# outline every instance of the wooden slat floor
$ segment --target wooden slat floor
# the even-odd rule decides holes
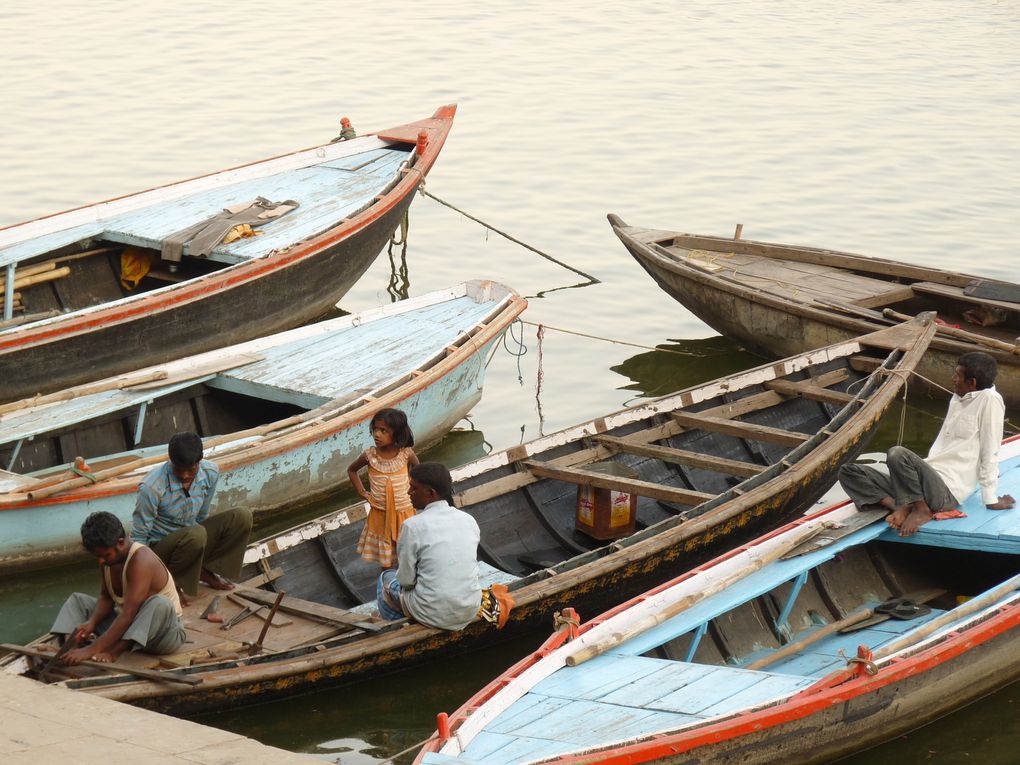
[[[320,233],[370,202],[396,174],[399,166],[408,156],[406,151],[392,149],[376,149],[323,164],[236,183],[110,218],[104,224],[105,237],[118,242],[160,250],[164,239],[174,233],[218,214],[223,208],[252,201],[259,195],[277,203],[293,198],[301,206],[284,216],[265,225],[263,234],[216,247],[209,258],[230,263],[242,261],[294,243]],[[357,170],[348,169],[364,165]]]

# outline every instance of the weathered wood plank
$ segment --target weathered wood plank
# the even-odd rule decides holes
[[[809,381],[801,381],[795,382],[787,380],[776,380],[765,383],[765,387],[785,395],[795,396],[832,404],[843,405],[853,400],[854,396],[838,391],[834,391],[824,387],[813,384]]]
[[[642,496],[690,505],[696,505],[715,497],[717,495],[670,487],[646,481],[616,477],[575,468],[554,467],[546,463],[528,461],[523,465],[535,475],[546,478],[550,478],[580,485],[590,486],[624,492]]]
[[[695,428],[753,440],[763,441],[788,446],[796,446],[808,440],[809,436],[804,434],[756,424],[697,414],[681,411],[673,412],[670,416],[680,424],[689,428]]]
[[[280,603],[278,610],[345,626],[352,627],[372,632],[376,632],[388,626],[384,623],[372,622],[363,617],[346,610],[325,605],[289,596],[285,596]],[[265,605],[272,605],[276,598],[276,593],[255,589],[250,589],[237,592],[243,597],[254,602]]]
[[[635,443],[623,438],[608,436],[596,436],[594,440],[621,452],[658,459],[668,463],[698,467],[731,475],[747,477],[756,475],[764,470],[763,466],[690,451],[667,447]]]

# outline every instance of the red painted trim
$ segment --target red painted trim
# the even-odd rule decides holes
[[[143,315],[156,313],[201,299],[206,296],[245,283],[314,255],[329,246],[349,237],[365,228],[390,211],[408,195],[416,190],[420,179],[418,172],[409,172],[377,203],[356,216],[298,247],[292,247],[284,252],[231,266],[217,272],[168,288],[165,292],[126,304],[115,304],[93,311],[84,317],[78,312],[68,314],[65,318],[44,327],[21,329],[10,338],[0,339],[0,354],[15,351],[83,333],[101,326],[110,326]],[[429,129],[435,132],[426,151],[418,160],[415,167],[423,178],[430,170],[443,146],[451,128],[456,105],[440,107],[429,121]],[[278,159],[274,157],[214,173],[85,206],[89,207],[182,183]],[[280,156],[290,156],[300,151]]]

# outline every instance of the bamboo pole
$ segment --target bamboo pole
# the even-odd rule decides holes
[[[872,656],[874,661],[884,658],[920,642],[941,628],[987,607],[1020,588],[1020,573],[992,590],[980,596],[976,597],[928,622],[920,628],[884,646]]]
[[[52,261],[42,263],[28,266],[18,267],[15,272],[15,278],[17,279],[48,271],[55,270],[57,263]]]
[[[868,619],[875,615],[874,608],[865,608],[842,619],[826,625],[810,635],[798,641],[787,645],[769,655],[747,665],[744,669],[751,670],[757,670],[772,664],[795,653],[812,644],[834,633]]]
[[[27,492],[28,500],[35,501],[75,488],[85,486],[125,474],[143,466],[167,460],[164,454],[160,456],[134,460],[121,465],[94,473],[94,479],[82,476],[62,481],[39,488],[34,488]]]
[[[622,629],[586,646],[566,657],[565,664],[572,667],[594,658],[664,622],[702,601],[779,559],[793,549],[818,534],[827,526],[823,522],[808,526],[803,526],[791,532],[789,537],[770,550],[759,557],[755,557],[743,567],[716,581],[708,584],[697,592],[682,598]]]
[[[167,378],[168,374],[166,370],[162,369],[139,375],[129,375],[105,380],[46,395],[41,395],[5,404],[0,406],[0,415],[45,404],[67,401],[83,396],[114,389],[119,389],[148,382],[163,380]]]
[[[70,267],[64,266],[64,267],[20,277],[16,277],[14,281],[14,288],[19,289],[54,280],[68,276],[70,273]]]

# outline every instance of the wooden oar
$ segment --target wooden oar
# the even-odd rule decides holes
[[[160,671],[128,666],[115,662],[103,662],[86,660],[81,662],[81,665],[113,672],[120,672],[147,679],[159,681],[181,683],[191,685],[197,685],[203,682],[201,678],[177,674],[166,671]],[[0,648],[29,656],[48,659],[53,657],[52,653],[20,645],[3,643]]]
[[[585,646],[566,657],[565,663],[572,667],[594,658],[664,622],[700,602],[779,559],[788,552],[819,533],[826,527],[822,522],[811,526],[804,526],[790,533],[789,537],[767,552],[759,556],[755,556],[743,567],[691,594],[663,607],[659,612],[650,614],[630,625],[626,625],[618,632],[613,633],[598,641]]]

